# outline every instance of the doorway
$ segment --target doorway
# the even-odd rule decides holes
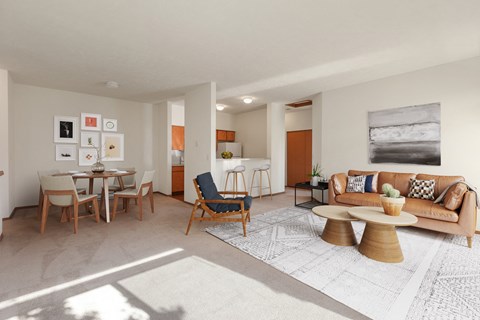
[[[296,183],[301,182],[309,181],[309,173],[311,173],[312,167],[312,130],[302,130],[300,131],[293,131],[287,132],[287,186],[294,187]]]

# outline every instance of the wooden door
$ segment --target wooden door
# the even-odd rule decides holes
[[[172,126],[172,150],[184,150],[184,127],[182,126]]]
[[[297,131],[287,132],[287,185],[292,187],[299,182],[304,182],[309,180],[308,174],[311,173],[312,165],[312,130],[305,130],[301,131]]]

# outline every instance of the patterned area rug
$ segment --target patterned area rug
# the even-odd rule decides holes
[[[243,237],[241,223],[225,223],[210,227],[206,231],[220,239],[283,272],[373,319],[480,319],[480,242],[478,236],[474,237],[473,249],[467,248],[465,237],[453,236],[416,228],[397,228],[398,236],[405,259],[402,263],[392,264],[378,262],[361,255],[356,247],[342,247],[329,244],[319,237],[327,220],[314,215],[308,210],[297,208],[283,208],[252,217],[248,227],[248,237]],[[354,222],[353,227],[359,242],[365,226],[363,222]]]

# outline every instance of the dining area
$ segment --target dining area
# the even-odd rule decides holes
[[[138,208],[138,220],[143,221],[143,199],[148,198],[150,205],[150,212],[154,213],[153,184],[154,170],[146,170],[142,175],[139,184],[136,179],[137,171],[132,167],[128,168],[110,169],[95,172],[91,171],[80,171],[72,170],[65,172],[55,169],[37,171],[39,183],[40,183],[37,214],[40,225],[39,229],[41,234],[45,232],[49,215],[53,215],[54,211],[50,207],[59,207],[61,212],[60,223],[66,223],[73,222],[73,230],[74,234],[78,233],[80,219],[87,218],[94,219],[98,224],[101,220],[107,223],[112,222],[117,214],[122,212],[129,213],[130,200],[133,200]],[[86,187],[80,185],[79,181],[86,181]],[[97,192],[101,187],[101,193]],[[113,198],[113,206],[111,201]]]

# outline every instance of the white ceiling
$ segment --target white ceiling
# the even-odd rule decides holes
[[[322,91],[480,55],[480,0],[425,0],[409,1],[387,0],[269,0],[221,0],[189,1],[145,0],[138,2],[123,0],[82,1],[68,0],[1,0],[0,5],[0,68],[10,70],[15,82],[144,102],[153,102],[180,96],[197,84],[213,81],[217,83],[218,101],[228,105],[224,112],[241,112],[273,101],[292,102]],[[120,89],[105,89],[104,82],[114,80],[120,83]],[[242,104],[240,98],[247,95],[256,97],[255,102],[249,106]]]

